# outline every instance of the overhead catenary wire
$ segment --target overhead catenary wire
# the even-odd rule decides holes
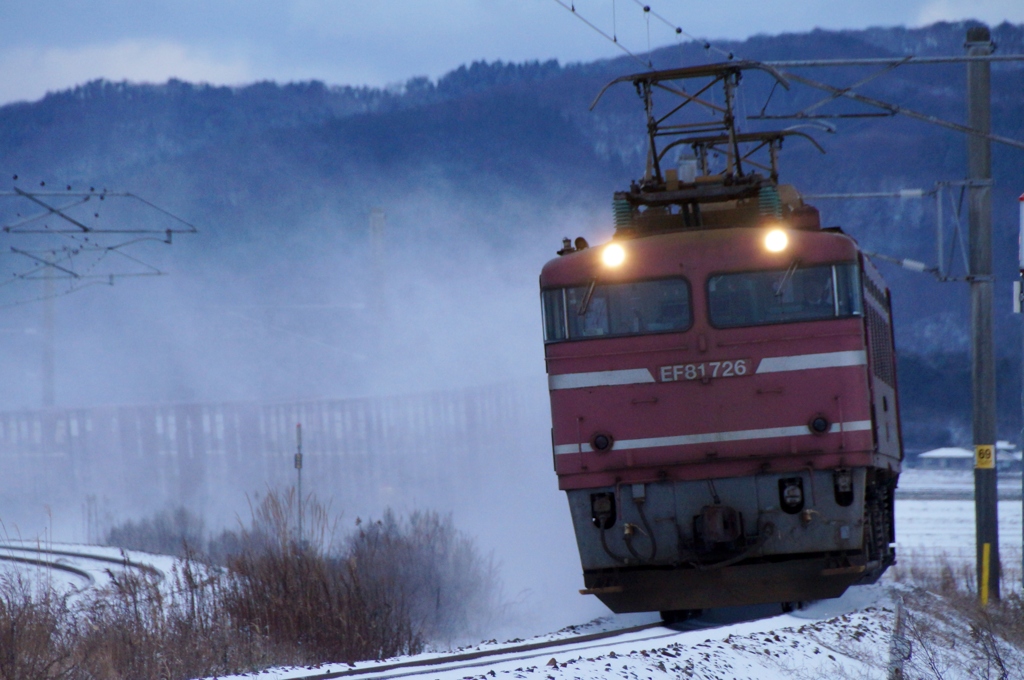
[[[586,25],[610,42],[636,61],[647,68],[653,69],[652,48],[650,44],[650,29],[649,18],[647,18],[648,40],[648,58],[646,62],[618,41],[617,27],[613,22],[613,35],[610,35],[584,16],[576,9],[574,0],[567,4],[562,0],[553,0],[558,4],[570,12]],[[734,53],[713,46],[709,40],[698,38],[672,22],[654,10],[650,5],[639,0],[632,0],[641,9],[646,17],[652,15],[660,22],[672,29],[678,40],[680,36],[684,36],[695,42],[700,43],[708,55],[713,51],[722,55],[728,60],[734,60]],[[682,57],[682,44],[680,39],[679,45]],[[613,1],[613,19],[615,14]]]
[[[13,273],[11,278],[0,282],[0,288],[8,286],[20,280],[54,278],[72,281],[72,288],[74,281],[97,280],[113,282],[114,278],[153,276],[162,276],[167,274],[156,267],[120,250],[123,246],[140,241],[136,240],[129,243],[106,247],[96,247],[88,250],[99,254],[83,272],[75,271],[73,262],[74,257],[82,253],[84,249],[67,250],[57,257],[57,252],[53,250],[33,251],[10,247],[11,254],[26,258],[39,264],[26,271]],[[141,267],[142,271],[95,274],[90,273],[111,254],[118,255]],[[42,271],[53,272],[63,272],[64,276],[36,276]],[[40,256],[36,253],[51,254],[50,258]]]
[[[1011,147],[1024,148],[1024,142],[1006,137],[980,131],[897,105],[861,95],[852,91],[857,85],[844,88],[839,88],[786,71],[779,71],[787,77],[809,87],[825,91],[832,95],[831,99],[846,98],[884,111],[883,116],[902,115],[963,133],[982,137]],[[971,57],[896,57],[898,58],[842,60],[808,60],[764,62],[768,66],[782,67],[837,66],[845,65],[854,66],[874,64],[888,66],[883,72],[900,65],[916,63],[937,63],[971,61]],[[653,10],[650,5],[638,0],[632,0],[636,5],[681,35],[685,35],[695,41],[701,41]],[[645,63],[639,57],[580,15],[573,6],[566,5],[562,0],[555,0],[594,30],[613,42],[640,63]],[[703,46],[706,51],[714,50],[732,61],[736,55],[713,46],[709,41],[703,40]],[[1018,61],[1022,59],[1021,55],[1004,55],[1001,59],[988,54],[983,60]],[[791,117],[787,116],[766,116],[763,111],[755,118]],[[750,120],[743,103],[744,119]]]
[[[56,191],[40,181],[38,190],[24,189],[17,186],[0,192],[0,199],[30,203],[36,212],[26,211],[15,206],[4,217],[0,229],[6,235],[36,241],[35,247],[8,247],[1,255],[30,262],[29,266],[15,267],[0,283],[0,288],[6,289],[20,282],[61,280],[67,283],[56,292],[49,284],[45,293],[0,304],[0,310],[64,296],[93,285],[114,285],[116,279],[167,275],[161,269],[125,251],[133,245],[148,241],[170,244],[173,234],[197,233],[197,226],[131,192],[115,192],[91,187],[86,191],[73,191],[70,183],[64,191]],[[126,203],[136,203],[145,210],[156,211],[166,222],[161,229],[140,225],[108,226],[90,218],[100,219],[100,213],[92,211],[89,218],[73,211],[94,200],[99,204],[114,198]],[[40,246],[39,239],[57,239],[59,243]]]
[[[730,51],[723,50],[712,45],[710,41],[696,37],[654,10],[650,5],[639,0],[632,0],[641,9],[646,17],[648,42],[648,60],[645,61],[626,47],[618,40],[617,29],[617,16],[615,0],[612,1],[612,34],[607,33],[585,17],[576,9],[574,0],[567,3],[563,0],[553,0],[558,4],[570,12],[590,28],[615,45],[630,57],[648,68],[653,68],[652,56],[652,48],[650,42],[650,15],[667,26],[678,36],[684,36],[695,42],[701,43],[707,53],[713,51],[721,54],[728,60],[734,60],[734,54]]]
[[[649,14],[668,27],[678,36],[684,36],[695,42],[702,43],[703,48],[708,52],[714,51],[719,53],[726,57],[727,60],[733,60],[734,56],[732,52],[720,49],[712,45],[710,41],[697,37],[686,31],[680,26],[672,22],[654,10],[651,5],[640,0],[632,0],[635,4],[642,8],[645,14]]]
[[[94,198],[103,201],[107,198],[124,198],[136,201],[185,227],[172,229],[173,233],[199,233],[196,226],[165,209],[132,192],[103,190],[98,191],[91,187],[89,191],[72,191],[69,184],[67,191],[63,192],[49,190],[41,191],[26,191],[16,187],[9,191],[0,191],[0,198],[9,197],[18,197],[27,199],[43,207],[46,212],[31,218],[27,218],[16,225],[4,225],[4,231],[15,232],[16,227],[47,216],[57,216],[74,224],[83,232],[95,231],[95,229],[79,224],[65,215],[63,211],[87,202]],[[39,199],[65,196],[77,198],[75,202],[56,208]],[[150,230],[133,230],[116,232],[112,230],[104,230],[105,233],[163,233],[168,230]],[[32,233],[25,231],[19,231],[16,233]],[[18,181],[18,176],[14,175],[14,180]],[[44,181],[40,186],[46,186]]]
[[[650,29],[650,7],[646,5],[644,7],[644,14],[646,29],[648,62],[653,66],[652,57],[651,36]]]
[[[607,40],[615,45],[626,54],[646,68],[650,68],[650,64],[642,59],[619,42],[616,37],[605,32],[592,22],[580,14],[575,8],[574,3],[568,4],[562,0],[553,0],[558,4],[570,12],[589,27]]]
[[[612,0],[611,6],[612,10],[612,25],[613,29],[612,31],[613,41],[617,43],[618,42],[617,31],[617,20],[616,1]]]
[[[113,285],[112,276],[97,275],[94,275],[77,280],[89,279],[79,285],[72,285],[66,290],[48,295],[40,295],[22,299],[11,302],[0,304],[0,309],[7,309],[24,306],[48,300],[64,297],[93,286],[102,285]],[[140,274],[124,274],[118,275],[118,278],[132,278],[146,276],[152,276],[152,274],[138,273]],[[41,266],[40,270],[46,268]]]
[[[615,7],[615,0],[611,1],[611,35],[602,30],[575,7],[575,0],[566,3],[562,0],[554,0],[560,5],[569,11],[600,36],[620,49],[647,68],[653,69],[652,49],[650,42],[650,16],[654,17],[661,23],[670,28],[677,37],[683,36],[701,45],[706,53],[717,52],[730,61],[736,57],[732,51],[722,49],[713,45],[710,40],[696,37],[654,10],[649,4],[636,0],[632,0],[643,12],[646,18],[647,30],[647,60],[645,61],[618,40],[618,31]],[[683,47],[680,41],[680,49]]]

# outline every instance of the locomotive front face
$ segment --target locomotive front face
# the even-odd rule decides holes
[[[615,611],[670,610],[839,596],[851,582],[879,573],[891,561],[890,494],[901,457],[887,299],[878,300],[884,286],[849,238],[839,233],[756,228],[668,232],[574,252],[547,263],[541,276],[546,356],[552,410],[554,463],[561,489],[567,491],[587,587]]]

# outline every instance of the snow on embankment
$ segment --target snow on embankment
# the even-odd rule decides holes
[[[962,605],[910,586],[880,585],[852,588],[843,598],[815,603],[796,613],[731,624],[716,625],[713,615],[689,626],[710,626],[693,630],[653,629],[642,634],[569,649],[538,652],[530,658],[481,660],[472,666],[426,668],[421,671],[369,673],[355,677],[427,677],[442,680],[488,680],[495,678],[560,680],[602,678],[661,678],[738,679],[793,678],[802,679],[887,678],[893,660],[893,635],[897,598],[903,609],[903,649],[909,649],[911,656],[903,661],[903,678],[1024,678],[1024,654],[976,618],[972,619],[960,611]],[[259,678],[309,678],[309,669],[281,669],[259,674]],[[633,623],[626,617],[612,617],[598,621],[599,628]],[[347,668],[325,666],[316,670],[317,675]],[[358,669],[369,671],[375,664],[358,664]],[[580,633],[595,626],[582,626]]]

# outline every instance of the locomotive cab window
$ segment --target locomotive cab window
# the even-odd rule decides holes
[[[684,280],[675,278],[618,284],[594,284],[575,287],[546,290],[542,292],[545,338],[547,342],[684,331],[692,324],[689,284]]]
[[[709,314],[712,325],[718,328],[728,328],[809,321],[857,316],[863,315],[857,266],[853,263],[800,268],[796,264],[784,270],[724,274],[708,277]]]

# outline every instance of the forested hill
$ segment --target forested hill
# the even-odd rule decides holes
[[[490,311],[525,294],[524,310],[535,304],[530,282],[562,236],[609,234],[611,193],[644,172],[644,128],[640,104],[628,86],[610,92],[591,113],[589,105],[604,83],[641,67],[625,57],[590,63],[473,63],[434,81],[419,76],[387,89],[308,82],[221,87],[175,81],[155,85],[95,81],[30,102],[0,107],[0,190],[16,174],[22,186],[39,181],[126,189],[142,195],[200,225],[201,236],[180,246],[176,276],[227,306],[302,298],[326,305],[364,304],[374,295],[366,289],[367,216],[373,207],[384,207],[395,261],[387,278],[392,322],[428,282],[439,294],[460,281],[443,263],[428,273],[409,249],[466,264],[464,278],[485,270],[506,288],[491,287],[477,302]],[[356,312],[331,321],[287,318],[287,323],[331,350],[311,369],[276,353],[280,343],[265,328],[247,338],[274,367],[254,380],[241,357],[223,356],[214,381],[188,351],[163,372],[149,365],[147,379],[122,390],[77,387],[98,377],[68,366],[62,389],[68,401],[210,398],[403,389],[397,378],[367,359],[381,344]],[[835,133],[807,128],[828,151],[822,156],[806,142],[789,141],[782,155],[783,180],[806,192],[892,191],[964,178],[964,139],[957,133],[911,120],[887,117],[834,119]],[[885,268],[894,293],[906,412],[921,426],[907,431],[915,442],[957,440],[963,435],[967,338],[966,286]],[[942,23],[919,29],[891,28],[759,36],[740,42],[716,42],[714,46],[739,58],[764,60],[962,54],[967,25]],[[1008,315],[1010,281],[1015,277],[1017,196],[1024,190],[1024,151],[994,145],[997,296],[1004,434],[1016,428],[1016,358],[1020,345],[1016,321]],[[931,202],[909,201],[819,202],[825,222],[841,225],[871,251],[934,262],[935,214]],[[964,121],[964,65],[901,67],[859,89],[865,94],[955,121]],[[97,294],[85,299],[68,296],[66,314],[77,322],[75,339],[66,339],[64,356],[94,357],[117,352],[101,334],[117,313]],[[993,129],[997,134],[1024,140],[1024,63],[993,66]],[[740,103],[743,114],[793,112],[826,96],[807,87],[772,93],[770,80],[755,73],[744,78]],[[699,42],[657,49],[650,57],[656,69],[720,60]],[[497,363],[480,360],[494,378],[507,378],[527,369],[543,370],[537,353],[510,351]],[[35,350],[29,342],[4,336],[0,368],[16,373]],[[189,311],[188,338],[192,348],[211,346],[224,329]],[[1024,53],[1024,26],[1004,24],[992,29],[999,54]],[[843,87],[865,77],[863,68],[803,70],[805,75]],[[532,316],[509,342],[517,347],[540,342]],[[430,386],[455,373],[472,382],[468,370],[417,376],[412,386]],[[159,333],[168,346],[180,340],[181,324],[170,324]],[[447,318],[454,319],[472,302],[457,295]],[[7,405],[30,404],[35,397],[28,386]],[[867,109],[839,101],[826,110],[848,113]],[[486,345],[494,338],[462,330],[458,334]],[[429,347],[448,346],[439,330]],[[478,328],[487,320],[451,321]],[[412,341],[392,350],[407,356]]]

